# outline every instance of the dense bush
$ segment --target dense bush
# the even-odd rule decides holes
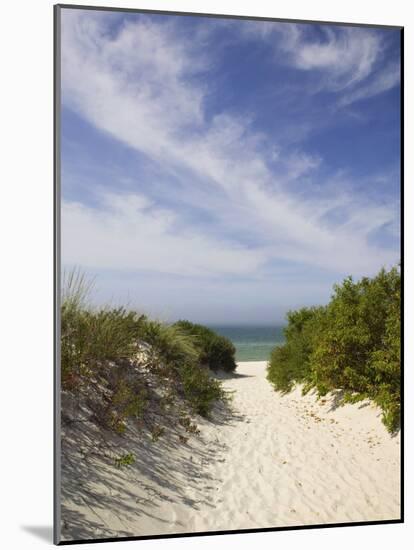
[[[290,392],[295,383],[304,382],[308,380],[310,371],[309,362],[309,357],[314,345],[314,342],[320,329],[324,313],[324,308],[321,307],[317,308],[305,308],[295,311],[290,311],[287,315],[288,325],[284,330],[286,342],[284,346],[277,346],[272,350],[268,370],[268,380],[272,382],[279,391],[286,392]]]
[[[185,320],[176,322],[175,326],[178,327],[186,333],[192,336],[196,346],[199,351],[201,363],[207,366],[214,371],[223,370],[230,373],[236,369],[235,354],[235,348],[231,341],[225,337],[202,325],[192,323]]]
[[[400,396],[400,273],[396,267],[389,271],[381,270],[374,279],[365,277],[355,283],[350,276],[340,285],[335,286],[331,301],[325,307],[305,309],[288,313],[288,326],[285,331],[286,345],[273,350],[268,370],[268,379],[278,390],[289,391],[296,382],[304,382],[306,389],[315,388],[320,395],[335,389],[344,389],[343,401],[353,401],[369,397],[382,408],[384,423],[391,432],[399,426]]]

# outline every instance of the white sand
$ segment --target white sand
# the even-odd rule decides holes
[[[73,472],[67,471],[67,479],[77,477],[63,497],[63,538],[81,538],[242,529],[311,524],[397,519],[400,515],[400,437],[390,437],[381,422],[379,410],[367,402],[336,408],[334,397],[318,402],[314,395],[301,396],[300,388],[285,396],[275,392],[265,378],[266,362],[239,362],[236,375],[223,379],[224,387],[234,391],[233,414],[216,414],[217,423],[200,420],[201,437],[193,437],[184,445],[166,436],[155,443],[132,437],[127,444],[139,459],[133,466],[120,470],[98,456],[82,464],[83,473],[75,463]]]

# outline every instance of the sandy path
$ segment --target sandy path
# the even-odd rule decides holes
[[[68,454],[63,464],[62,533],[64,539],[81,539],[99,537],[228,530],[295,525],[363,521],[399,518],[400,472],[399,459],[401,438],[390,436],[382,425],[379,410],[366,403],[335,408],[334,398],[318,402],[313,395],[302,396],[299,389],[285,396],[275,392],[265,378],[266,362],[239,363],[236,375],[223,379],[225,388],[234,392],[232,412],[217,412],[214,423],[199,419],[200,436],[190,438],[187,444],[179,444],[174,434],[154,442],[135,431],[118,442],[137,456],[135,465],[121,470],[114,467],[112,458],[101,452],[85,453],[89,441],[95,451],[99,433],[84,430],[67,435]]]
[[[222,426],[219,430],[218,441],[223,444],[223,451],[206,467],[209,478],[217,480],[216,490],[211,492],[210,506],[205,506],[191,516],[191,530],[198,531],[280,526],[303,524],[391,519],[399,517],[399,493],[400,489],[399,468],[399,436],[391,438],[380,421],[378,410],[368,404],[348,405],[335,409],[332,397],[323,403],[317,401],[313,395],[302,396],[299,389],[286,396],[275,393],[265,378],[265,362],[238,363],[237,376],[224,381],[226,389],[235,390],[233,406],[238,419]],[[204,434],[217,435],[217,427],[205,425]]]

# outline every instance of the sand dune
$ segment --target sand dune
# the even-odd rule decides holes
[[[127,444],[139,458],[133,466],[120,470],[102,456],[89,456],[87,460],[71,455],[71,466],[63,463],[62,532],[64,539],[242,529],[328,523],[396,519],[400,517],[400,436],[390,437],[381,422],[379,410],[367,402],[336,408],[335,396],[317,401],[314,395],[302,396],[299,388],[285,396],[275,392],[265,378],[266,362],[238,363],[237,374],[223,378],[224,387],[233,392],[232,411],[216,411],[215,422],[199,421],[200,435],[181,445],[171,435],[154,442],[130,435]],[[88,434],[89,441],[93,441],[96,435]]]

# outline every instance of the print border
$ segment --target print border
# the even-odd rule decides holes
[[[340,527],[354,527],[374,525],[383,525],[404,523],[404,315],[404,143],[404,26],[329,21],[293,19],[206,13],[172,11],[69,4],[57,4],[53,6],[54,12],[53,54],[54,76],[53,166],[54,178],[54,210],[53,215],[54,237],[53,245],[54,249],[53,261],[54,269],[54,439],[54,482],[53,507],[54,511],[53,528],[53,540],[56,545],[86,544],[108,542],[183,538],[235,534],[322,529]],[[400,30],[400,64],[401,76],[400,99],[400,249],[401,283],[401,417],[400,492],[400,518],[396,519],[305,525],[233,530],[207,531],[184,533],[86,539],[60,541],[61,521],[60,503],[61,497],[61,434],[60,411],[61,406],[60,395],[60,303],[61,259],[61,228],[60,224],[61,186],[61,58],[60,42],[61,34],[61,9],[74,9],[184,16],[295,23],[390,29]]]

